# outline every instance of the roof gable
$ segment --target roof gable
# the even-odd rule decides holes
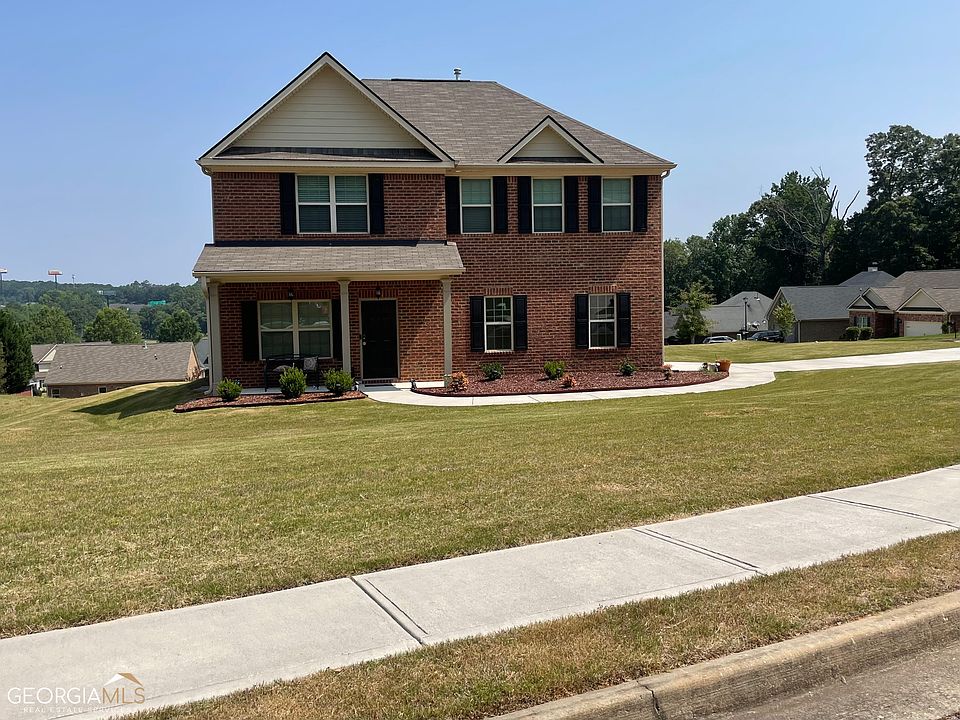
[[[944,309],[938,298],[935,298],[933,292],[926,289],[918,289],[900,306],[899,310],[904,311],[926,311],[930,310],[937,311],[943,311]]]
[[[848,317],[848,309],[851,302],[862,294],[857,287],[845,286],[785,286],[780,288],[775,299],[775,305],[784,300],[790,303],[798,321],[841,319]]]
[[[273,152],[296,148],[361,149],[381,149],[401,151],[427,151],[437,159],[450,160],[449,155],[351,73],[329,53],[325,53],[200,158],[210,159],[235,148],[255,148],[262,151]]]
[[[602,159],[584,145],[555,120],[548,115],[526,134],[510,149],[498,159],[502,163],[527,160],[540,161],[548,160],[574,162],[603,163]]]

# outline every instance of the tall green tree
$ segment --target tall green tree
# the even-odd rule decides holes
[[[2,345],[5,368],[3,382],[3,390],[8,393],[17,393],[27,388],[34,372],[34,368],[29,340],[21,324],[15,320],[11,313],[0,309],[0,347]]]
[[[681,290],[689,285],[689,270],[690,254],[687,244],[678,238],[671,238],[664,241],[663,248],[664,283],[664,299],[665,307],[670,307],[678,302]]]
[[[721,218],[714,223],[709,233],[704,237],[695,235],[688,238],[687,243],[690,258],[688,266],[688,284],[698,282],[717,299],[723,300],[743,290],[751,289],[751,269],[754,264],[754,253],[751,241],[751,229],[748,216],[744,214],[733,214]]]
[[[42,304],[59,307],[69,318],[77,335],[81,334],[86,325],[94,319],[97,313],[103,306],[103,300],[93,289],[57,289],[43,293],[38,301]]]
[[[163,342],[180,342],[187,341],[195,343],[200,337],[199,325],[189,313],[181,309],[177,309],[160,323],[158,333],[158,341]]]
[[[139,328],[126,310],[115,308],[102,308],[97,314],[93,321],[84,328],[83,337],[85,342],[104,341],[109,341],[115,344],[127,344],[140,342],[142,338]]]
[[[783,332],[784,336],[793,334],[796,321],[795,311],[789,302],[783,301],[773,310],[772,317],[777,327]]]
[[[24,314],[24,325],[30,344],[59,343],[68,343],[77,342],[78,338],[70,319],[62,309],[55,305],[34,304],[26,306]]]
[[[152,339],[158,339],[159,330],[162,322],[167,319],[170,315],[165,306],[146,306],[139,311],[138,316],[142,334],[145,338]]]
[[[703,311],[714,303],[714,298],[703,285],[695,282],[688,288],[680,292],[678,304],[671,310],[677,317],[675,329],[677,337],[690,343],[695,342],[697,338],[706,336],[710,331],[709,324],[703,316]]]
[[[0,390],[4,389],[6,384],[6,363],[4,351],[2,343],[0,343]]]

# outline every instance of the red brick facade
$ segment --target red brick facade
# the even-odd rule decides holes
[[[444,176],[429,174],[386,175],[384,180],[385,235],[324,235],[321,239],[444,240],[456,242],[466,271],[452,281],[453,369],[474,373],[479,363],[496,360],[511,368],[539,369],[546,359],[565,360],[571,369],[613,369],[627,356],[643,368],[662,364],[662,265],[661,236],[662,180],[656,175],[649,177],[647,232],[588,233],[587,179],[579,178],[579,233],[525,234],[518,233],[516,177],[508,178],[508,233],[445,236]],[[373,298],[379,285],[382,297],[398,299],[400,378],[437,379],[443,374],[443,300],[441,280],[350,283],[351,353],[354,374],[361,376],[360,299]],[[278,176],[274,173],[214,173],[212,178],[215,240],[219,243],[241,240],[316,240],[318,236],[280,236]],[[223,375],[254,387],[262,383],[262,363],[243,361],[239,303],[243,300],[286,300],[291,291],[296,299],[339,298],[338,283],[319,283],[261,283],[223,284],[219,291]],[[476,295],[527,295],[528,350],[500,353],[471,353],[469,298]],[[578,293],[607,293],[628,292],[631,297],[631,347],[606,350],[576,349],[574,341],[574,296]]]
[[[874,337],[879,338],[884,338],[894,336],[897,330],[897,325],[894,313],[881,313],[873,311],[863,310],[850,310],[850,325],[857,325],[857,317],[867,317],[869,325],[874,330]]]

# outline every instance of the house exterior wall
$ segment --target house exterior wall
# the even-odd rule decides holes
[[[572,369],[613,369],[627,356],[642,368],[662,365],[662,180],[658,175],[649,176],[647,231],[588,233],[587,179],[579,178],[579,233],[518,233],[517,177],[508,177],[508,231],[504,234],[461,234],[448,238],[456,243],[466,271],[452,281],[453,370],[475,374],[479,363],[497,361],[513,369],[536,370],[549,359],[565,360]],[[280,240],[295,243],[299,241],[446,240],[444,176],[437,174],[386,174],[384,180],[385,235],[307,235],[285,236],[280,234],[279,185],[277,173],[219,172],[212,175],[215,242],[227,244],[233,241]],[[443,322],[441,281],[381,282],[382,296],[398,298],[401,379],[437,379],[443,374]],[[338,298],[338,284],[331,283],[241,283],[220,285],[219,296],[223,373],[247,386],[263,385],[262,362],[243,362],[239,303],[243,300],[285,300],[289,291],[298,299]],[[522,352],[471,353],[469,298],[476,295],[527,295],[528,349]],[[577,349],[574,345],[574,295],[580,293],[608,293],[629,292],[631,296],[631,347],[606,350]],[[350,282],[351,354],[354,374],[360,374],[359,303],[362,297],[372,297],[378,283]]]
[[[351,282],[348,290],[350,307],[351,372],[359,378],[362,374],[361,319],[361,301],[376,301],[376,289],[380,287],[382,300],[397,300],[400,378],[439,378],[443,375],[442,290],[440,281],[409,281],[405,282]],[[265,362],[244,360],[241,320],[241,301],[270,301],[342,299],[337,282],[279,283],[225,283],[218,288],[223,376],[238,381],[245,387],[263,387]],[[341,367],[338,358],[320,359],[319,365],[322,370]]]
[[[900,336],[904,336],[905,332],[905,322],[909,321],[930,322],[935,322],[942,323],[946,321],[953,323],[960,321],[960,313],[949,314],[945,313],[923,313],[909,312],[907,313],[898,313],[899,322],[897,330]]]
[[[799,323],[799,342],[829,341],[833,341],[841,339],[845,330],[850,324],[849,318],[829,320],[806,320]]]
[[[286,242],[328,240],[362,241],[375,240],[445,240],[444,176],[439,174],[387,174],[384,178],[385,235],[357,234],[321,234],[280,235],[279,174],[267,172],[218,172],[211,175],[213,203],[213,242],[265,240],[281,240]],[[340,174],[358,174],[347,171]]]

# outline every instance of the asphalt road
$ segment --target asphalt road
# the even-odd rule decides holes
[[[750,710],[709,716],[712,720],[817,720],[821,719],[858,720],[952,720],[960,717],[960,643],[955,643],[880,667],[852,677],[842,678],[796,696],[768,703]]]

